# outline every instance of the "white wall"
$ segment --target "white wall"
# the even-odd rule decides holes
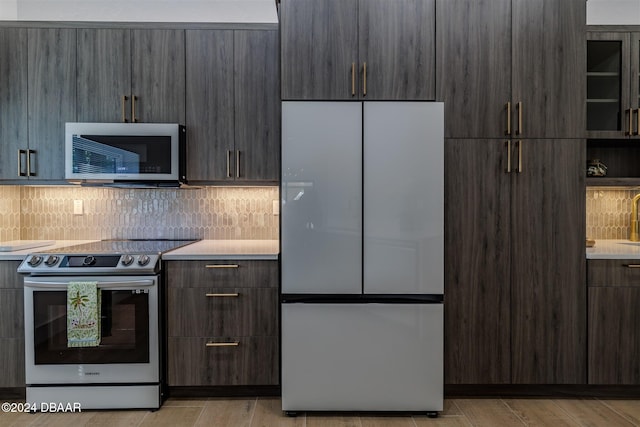
[[[640,0],[587,0],[587,25],[635,25],[640,24]]]
[[[144,22],[218,22],[241,23],[277,23],[277,15],[274,0],[0,0],[0,20],[52,21],[121,21]]]

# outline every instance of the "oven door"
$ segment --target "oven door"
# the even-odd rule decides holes
[[[158,276],[108,276],[28,277],[24,279],[25,351],[26,384],[104,383],[153,383],[159,381],[158,294]],[[98,347],[67,347],[67,284],[73,281],[96,281],[101,292],[101,339]]]

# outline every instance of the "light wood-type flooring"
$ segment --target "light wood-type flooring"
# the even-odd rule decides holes
[[[371,427],[480,426],[500,427],[505,426],[599,426],[606,427],[629,426],[640,426],[640,400],[586,399],[496,399],[458,398],[445,400],[445,409],[436,420],[421,415],[405,416],[392,415],[384,416],[375,416],[371,414],[326,414],[316,413],[302,414],[294,418],[282,415],[279,398],[261,398],[168,399],[159,411],[84,411],[80,413],[34,414],[0,413],[0,427],[17,426],[75,427],[88,426],[118,427],[123,426],[163,426],[178,427],[182,426],[243,427]]]

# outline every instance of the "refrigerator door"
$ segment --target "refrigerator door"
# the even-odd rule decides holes
[[[331,102],[282,102],[281,242],[282,282],[282,293],[341,294],[354,294],[362,292],[362,275],[361,271],[362,253],[362,107],[361,103]]]
[[[364,273],[364,293],[375,294],[442,294],[444,290],[444,111],[442,103],[428,102],[364,102],[364,247],[363,251]]]
[[[284,411],[324,410],[337,411],[441,411],[443,407],[443,304],[282,304],[282,407]]]

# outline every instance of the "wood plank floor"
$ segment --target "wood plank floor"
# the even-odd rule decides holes
[[[376,416],[369,414],[329,414],[317,413],[301,414],[295,418],[283,416],[278,398],[212,398],[208,399],[169,399],[159,411],[84,411],[80,413],[34,414],[0,413],[0,427],[19,426],[73,427],[92,426],[119,427],[153,426],[190,427],[194,426],[225,427],[421,427],[439,426],[452,427],[477,426],[499,427],[508,426],[545,426],[554,427],[569,426],[573,427],[582,426],[597,427],[640,426],[640,400],[560,399],[488,399],[470,398],[445,400],[445,409],[436,420],[421,415],[405,416],[400,415]]]

